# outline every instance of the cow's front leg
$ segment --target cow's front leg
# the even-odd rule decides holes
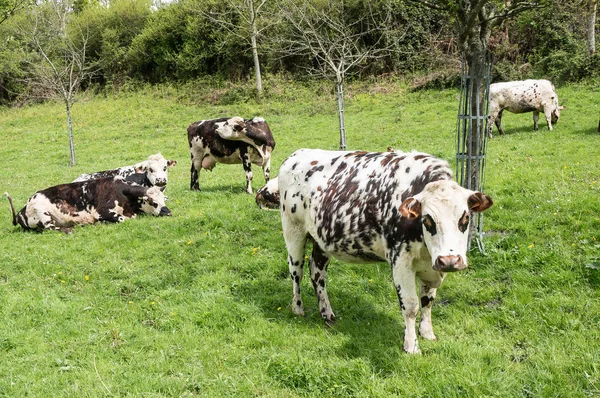
[[[332,310],[326,288],[326,275],[329,262],[329,258],[318,245],[316,242],[313,242],[313,248],[309,264],[312,283],[318,300],[320,313],[326,324],[331,325],[335,320],[335,316]]]
[[[396,288],[405,324],[405,331],[403,348],[407,353],[416,354],[420,353],[416,333],[416,319],[419,307],[418,296],[416,290],[415,272],[411,269],[412,261],[408,255],[402,254],[392,267],[393,282]]]
[[[544,109],[544,113],[547,124],[549,131],[551,131],[553,130],[552,123],[552,110],[549,106],[545,106]]]
[[[419,329],[419,334],[424,338],[430,340],[435,340],[436,337],[433,331],[432,323],[431,318],[431,309],[436,296],[437,288],[434,288],[430,285],[422,281],[420,285],[421,315],[421,319]]]
[[[268,183],[270,179],[270,158],[263,162],[263,172],[265,180],[265,183]]]
[[[498,114],[497,118],[495,120],[495,124],[497,128],[500,135],[504,135],[504,132],[502,126],[502,122],[503,110],[501,110]]]
[[[539,115],[539,111],[535,110],[534,112],[533,110],[533,117],[534,127],[534,131],[538,131],[538,125]]]
[[[240,155],[245,173],[246,177],[246,191],[248,194],[252,194],[252,188],[251,184],[252,180],[252,174],[251,163],[249,154],[247,150],[242,150],[244,151],[241,151]]]

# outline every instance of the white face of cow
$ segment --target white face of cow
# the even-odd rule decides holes
[[[488,196],[480,192],[471,191],[463,188],[453,181],[437,181],[428,184],[422,192],[404,201],[400,209],[402,215],[408,218],[420,218],[423,226],[423,237],[432,259],[432,266],[434,270],[445,272],[459,271],[467,268],[467,259],[466,255],[468,242],[470,216],[472,212],[480,212],[486,210],[493,204],[493,200]]]
[[[171,212],[166,206],[165,202],[166,198],[164,194],[159,187],[155,186],[148,189],[145,194],[142,198],[141,204],[141,208],[144,213],[151,214],[155,216],[170,216]]]
[[[152,155],[145,161],[135,165],[136,172],[145,172],[150,183],[155,186],[162,187],[166,186],[168,179],[168,167],[176,165],[176,161],[165,159],[160,153],[158,154]]]
[[[554,100],[553,109],[551,115],[551,123],[555,125],[558,121],[560,117],[560,111],[566,109],[564,106],[558,106],[558,100],[556,96],[555,95]]]

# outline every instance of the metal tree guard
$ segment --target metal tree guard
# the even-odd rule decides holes
[[[483,191],[486,152],[487,150],[487,120],[491,64],[490,56],[486,53],[482,62],[476,62],[474,58],[470,65],[463,57],[457,129],[456,177],[459,184],[465,188],[477,191]],[[479,249],[482,254],[485,250],[482,239],[483,213],[474,213],[469,236],[469,249],[470,247],[474,236]]]

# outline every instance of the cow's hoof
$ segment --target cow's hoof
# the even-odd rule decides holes
[[[417,343],[416,342],[411,346],[407,347],[406,345],[403,347],[404,351],[409,354],[421,354]]]
[[[335,315],[332,313],[328,314],[322,314],[322,317],[325,323],[328,327],[331,327],[335,325]]]
[[[305,313],[302,306],[292,305],[292,309],[293,313],[299,316],[304,316],[305,314]]]
[[[432,329],[420,328],[419,331],[419,335],[424,338],[428,340],[436,340],[436,337]]]

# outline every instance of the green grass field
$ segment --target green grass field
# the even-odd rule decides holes
[[[75,228],[73,234],[24,232],[12,225],[8,200],[0,198],[0,376],[0,396],[20,397],[173,396],[360,397],[600,397],[600,135],[596,131],[600,109],[600,89],[585,85],[558,87],[560,99],[567,108],[551,133],[540,120],[540,130],[533,133],[531,114],[504,115],[505,136],[495,136],[488,144],[486,191],[496,202],[484,217],[486,255],[472,250],[469,270],[449,276],[439,290],[432,317],[438,341],[419,340],[423,355],[413,357],[402,352],[403,321],[387,264],[353,265],[332,261],[327,285],[337,323],[331,329],[323,325],[308,277],[303,281],[306,317],[295,317],[289,306],[292,296],[278,211],[261,211],[245,192],[242,165],[221,165],[200,175],[201,192],[189,191],[189,157],[186,128],[193,121],[224,116],[262,116],[269,122],[277,143],[272,162],[274,176],[288,154],[301,147],[336,149],[339,143],[334,97],[326,86],[306,87],[271,81],[270,96],[260,102],[235,98],[226,105],[211,105],[209,91],[190,96],[169,86],[107,97],[99,95],[83,98],[73,108],[77,165],[69,168],[65,113],[60,103],[0,110],[1,193],[8,190],[19,209],[36,190],[73,180],[81,173],[134,164],[157,152],[180,163],[170,172],[167,191],[172,218],[139,217],[121,224],[104,224]],[[457,90],[409,93],[400,86],[374,84],[349,87],[346,112],[349,149],[383,151],[388,147],[429,152],[454,163]],[[260,168],[254,167],[254,190],[265,183]],[[233,89],[222,95],[236,97]]]

